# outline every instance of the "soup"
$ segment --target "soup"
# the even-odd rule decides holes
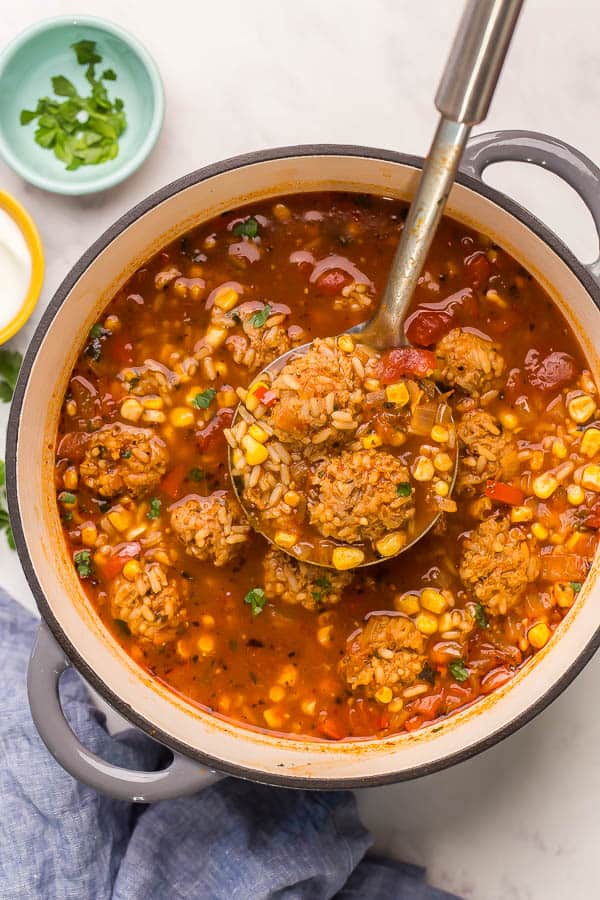
[[[315,338],[330,339],[369,317],[380,297],[408,208],[402,202],[358,194],[324,193],[292,196],[223,214],[166,247],[131,277],[91,330],[70,379],[61,414],[56,453],[57,502],[69,551],[89,598],[113,636],[146,671],[192,703],[251,728],[329,740],[383,736],[435,723],[503,685],[546,644],[576,599],[595,552],[600,521],[600,433],[596,387],[579,345],[558,309],[530,274],[487,238],[447,218],[439,228],[406,323],[408,339],[427,360],[455,421],[459,464],[453,495],[443,489],[447,435],[440,421],[419,437],[418,455],[402,460],[401,433],[410,441],[411,417],[393,416],[424,373],[408,372],[397,350],[389,351],[372,374],[370,392],[379,396],[383,410],[364,435],[356,429],[327,448],[328,473],[318,477],[307,502],[325,540],[359,546],[363,527],[375,527],[376,541],[398,530],[389,516],[395,500],[423,484],[449,502],[433,531],[398,557],[371,567],[326,569],[305,562],[251,530],[237,502],[227,463],[228,439],[239,453],[240,472],[268,466],[269,441],[258,431],[235,437],[233,418],[240,396],[246,405],[262,369],[276,357]],[[273,533],[289,530],[285,517],[303,491],[292,465],[271,459],[282,519],[274,518]],[[255,398],[269,410],[269,384]],[[322,531],[335,501],[335,527]],[[380,464],[385,453],[404,471]],[[267,424],[283,405],[264,417]]]

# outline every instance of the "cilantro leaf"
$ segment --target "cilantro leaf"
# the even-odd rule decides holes
[[[484,629],[488,628],[489,624],[483,607],[479,602],[475,606],[475,611],[474,611],[476,623],[479,628]]]
[[[216,391],[212,388],[209,388],[195,395],[191,402],[191,405],[199,409],[207,409],[213,401],[216,395]]]
[[[4,402],[9,402],[12,398],[18,374],[22,361],[22,356],[18,351],[0,350],[0,399]]]
[[[253,327],[258,328],[262,328],[265,324],[271,313],[271,307],[269,304],[265,304],[264,308],[254,313],[249,317],[250,323]]]
[[[267,600],[264,590],[261,588],[257,587],[251,589],[244,598],[244,603],[251,605],[252,615],[257,616],[262,612]]]
[[[101,79],[113,81],[117,80],[117,76],[113,69],[108,68],[102,74]]]
[[[569,583],[573,590],[576,595],[580,591],[582,587],[582,583],[573,581],[569,582]]]
[[[232,233],[237,236],[245,236],[251,238],[257,237],[259,227],[256,218],[250,217],[242,222],[237,222],[232,229]]]
[[[194,467],[188,471],[188,477],[189,479],[195,482],[199,482],[205,480],[206,476],[205,473],[201,468]]]
[[[396,492],[398,497],[406,497],[410,496],[412,492],[412,488],[410,482],[402,482],[397,484],[396,488]]]
[[[76,552],[73,558],[79,577],[83,579],[90,578],[93,574],[93,564],[91,552],[90,550],[83,550]]]
[[[93,65],[102,61],[102,57],[96,52],[96,42],[84,39],[71,45],[71,47],[75,52],[77,58],[77,62],[81,65]]]
[[[467,680],[469,676],[469,672],[465,665],[463,660],[455,660],[448,665],[449,672],[457,682],[461,683]]]
[[[60,96],[75,97],[77,94],[77,90],[71,81],[64,76],[59,75],[52,78],[52,86],[54,93]]]
[[[156,497],[152,497],[149,504],[149,509],[145,516],[149,519],[155,519],[159,517],[161,513],[161,508],[162,504],[160,499]]]

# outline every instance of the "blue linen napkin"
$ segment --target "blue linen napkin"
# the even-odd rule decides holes
[[[193,796],[142,807],[101,796],[72,778],[50,757],[31,720],[26,692],[26,668],[37,625],[34,618],[0,589],[0,899],[5,900],[178,900],[280,900],[319,900],[336,896],[345,900],[456,900],[455,896],[427,886],[422,868],[364,856],[372,840],[358,817],[354,797],[348,792],[325,793],[269,788],[229,777]],[[112,763],[153,771],[165,762],[165,750],[134,728],[115,739],[103,727],[103,715],[95,708],[80,677],[70,669],[61,680],[61,698],[70,723],[85,745]]]

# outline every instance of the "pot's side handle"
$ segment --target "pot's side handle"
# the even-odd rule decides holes
[[[531,163],[546,169],[561,178],[577,192],[591,213],[600,240],[600,168],[577,149],[558,139],[541,133],[518,130],[508,130],[477,135],[469,140],[462,158],[460,170],[480,180],[485,169],[491,164],[503,161],[515,161]],[[600,256],[586,267],[596,282],[600,284]]]
[[[219,780],[221,776],[174,752],[172,763],[166,768],[155,772],[143,772],[112,765],[84,747],[72,731],[65,717],[61,706],[58,689],[60,676],[71,664],[44,622],[41,622],[30,660],[27,679],[29,700],[33,720],[45,745],[60,765],[74,777],[99,792],[121,800],[146,803],[192,794]]]

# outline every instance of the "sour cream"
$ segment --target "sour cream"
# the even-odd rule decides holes
[[[11,217],[4,209],[0,208],[0,331],[7,326],[17,315],[21,309],[28,292],[32,273],[32,262],[29,249],[21,230]]]

